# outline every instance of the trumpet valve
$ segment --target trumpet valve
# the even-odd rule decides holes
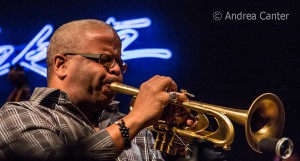
[[[196,95],[186,92],[188,91],[184,89],[180,89],[180,92],[183,93],[188,96],[194,98],[195,96]]]

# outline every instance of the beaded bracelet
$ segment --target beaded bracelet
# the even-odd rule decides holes
[[[129,139],[129,128],[127,128],[123,119],[119,119],[121,120],[121,123],[120,123],[117,121],[114,122],[114,124],[118,125],[123,138],[124,138],[124,142],[125,150],[127,150],[131,148],[131,143]]]

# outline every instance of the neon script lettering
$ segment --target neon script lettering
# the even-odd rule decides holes
[[[18,63],[22,66],[39,74],[45,77],[47,76],[47,71],[45,63],[46,55],[47,48],[49,43],[48,39],[53,32],[53,26],[48,24],[43,27],[33,39],[27,44],[23,50],[17,54],[18,55],[11,59],[9,59],[15,51],[15,47],[12,45],[4,45],[0,46],[0,76],[8,73],[10,66],[14,65]],[[156,58],[167,59],[171,58],[172,54],[170,50],[166,49],[156,48],[147,48],[131,50],[125,50],[131,44],[138,38],[139,34],[136,29],[141,28],[149,27],[151,24],[151,20],[147,18],[143,18],[121,21],[116,21],[116,19],[112,17],[109,17],[106,22],[115,28],[122,42],[122,59],[125,60],[140,58],[151,57]],[[11,62],[8,61],[11,60]]]

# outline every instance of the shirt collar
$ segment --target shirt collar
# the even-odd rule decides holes
[[[59,104],[71,104],[71,100],[70,102],[68,95],[65,92],[58,89],[53,88],[39,87],[37,89],[36,87],[31,97],[30,98],[31,101],[34,101],[44,106],[49,107],[54,103]]]

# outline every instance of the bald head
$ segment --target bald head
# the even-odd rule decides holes
[[[70,22],[63,25],[56,30],[53,35],[50,41],[47,52],[47,60],[46,58],[47,65],[47,69],[48,79],[52,72],[53,59],[56,54],[61,54],[67,52],[71,52],[69,53],[75,52],[81,48],[82,41],[85,36],[86,31],[96,30],[113,29],[111,26],[102,21],[91,19],[88,19],[84,20],[79,20]]]

